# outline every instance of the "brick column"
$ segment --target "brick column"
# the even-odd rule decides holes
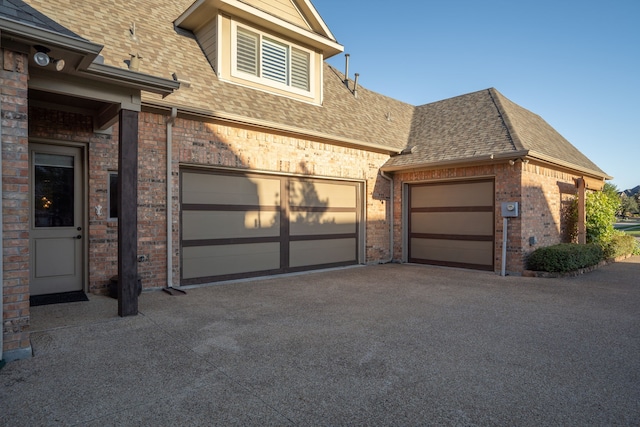
[[[3,257],[3,297],[2,306],[3,359],[10,360],[29,357],[31,353],[29,334],[30,315],[29,304],[29,225],[28,174],[29,170],[28,157],[28,68],[28,57],[24,54],[18,53],[3,49],[0,56],[0,88],[2,99],[0,110],[2,125],[1,133],[2,155]]]

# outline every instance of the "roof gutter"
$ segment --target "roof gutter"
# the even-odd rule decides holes
[[[386,145],[370,143],[354,139],[341,137],[323,132],[318,132],[264,120],[249,118],[239,115],[232,114],[224,112],[201,109],[185,107],[178,107],[181,114],[203,119],[224,121],[229,123],[245,125],[255,127],[266,130],[284,132],[303,137],[318,139],[353,147],[364,148],[376,152],[390,155],[398,152],[398,148],[391,147]],[[173,106],[167,103],[155,101],[150,103],[148,100],[142,102],[143,107],[146,107],[170,111]]]
[[[520,150],[512,152],[493,155],[476,156],[467,158],[432,162],[425,162],[407,165],[389,166],[382,166],[381,170],[385,172],[405,172],[415,170],[430,168],[438,168],[469,164],[490,163],[501,160],[510,160],[516,158],[526,158],[538,160],[545,163],[554,165],[590,176],[595,178],[609,180],[614,178],[601,171],[596,171],[573,164],[569,162],[565,162],[537,152],[529,150]]]
[[[414,163],[416,164],[393,166],[382,166],[381,170],[385,172],[401,172],[429,168],[449,167],[450,166],[468,164],[472,163],[476,164],[481,163],[491,163],[500,160],[505,160],[527,156],[529,152],[528,150],[521,150],[508,153],[502,153],[495,155],[489,155],[477,156],[459,159],[430,162]]]
[[[89,79],[101,81],[138,89],[149,92],[160,94],[164,97],[172,93],[180,87],[180,83],[174,80],[158,77],[121,68],[97,63],[94,62],[88,66],[87,71],[80,71],[79,74]]]
[[[554,164],[558,166],[576,171],[581,172],[592,177],[607,180],[613,179],[613,177],[608,175],[602,171],[597,171],[575,165],[571,163],[562,161],[546,155],[533,151],[529,151],[528,157],[542,161],[546,163]]]

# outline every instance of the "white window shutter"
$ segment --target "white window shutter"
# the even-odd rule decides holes
[[[265,38],[262,42],[262,59],[261,63],[262,67],[262,77],[270,79],[284,84],[288,84],[287,74],[288,64],[288,48],[287,46]]]
[[[291,58],[292,65],[291,68],[291,86],[307,91],[309,90],[310,62],[309,53],[293,48]]]
[[[237,36],[237,70],[257,76],[258,76],[258,42],[259,38],[257,34],[242,29],[238,29]]]

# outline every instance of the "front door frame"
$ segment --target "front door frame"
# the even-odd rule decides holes
[[[89,210],[89,188],[88,190],[89,178],[88,144],[84,143],[72,142],[41,138],[29,138],[29,154],[33,144],[76,148],[80,149],[82,166],[82,175],[80,178],[82,187],[81,192],[82,197],[81,206],[81,221],[83,232],[83,237],[81,243],[81,259],[82,292],[89,292],[89,282],[88,253],[90,232],[89,227],[88,208]],[[29,155],[29,228],[31,231],[32,225],[32,208],[31,203],[33,192],[31,155]],[[35,254],[30,253],[30,258]],[[30,269],[32,264],[30,260]]]

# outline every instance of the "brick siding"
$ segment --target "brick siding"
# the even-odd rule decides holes
[[[29,297],[29,232],[28,145],[27,76],[28,56],[3,49],[1,57],[0,76],[2,135],[2,157],[3,255],[3,317],[2,322],[3,344],[2,352],[10,352],[30,348],[29,335],[30,318]]]

